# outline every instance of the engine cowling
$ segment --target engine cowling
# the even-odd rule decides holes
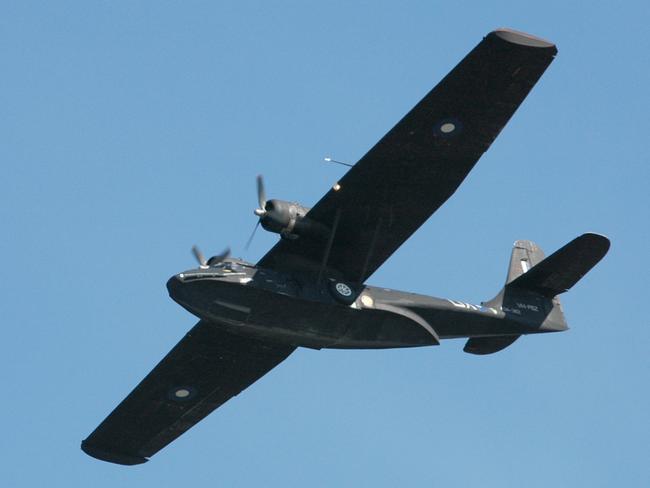
[[[274,199],[265,202],[263,215],[260,216],[260,222],[263,228],[268,231],[280,234],[281,237],[289,239],[295,239],[302,236],[314,239],[326,239],[329,234],[329,229],[324,225],[318,222],[305,217],[309,209],[302,206],[297,203]]]

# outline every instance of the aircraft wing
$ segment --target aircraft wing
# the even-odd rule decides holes
[[[486,151],[558,52],[553,44],[527,34],[502,29],[489,33],[469,54],[357,163],[344,176],[305,216],[335,230],[331,244],[303,237],[293,240],[282,239],[258,262],[259,266],[288,271],[316,271],[324,266],[330,273],[354,282],[362,283],[452,195],[481,156]]]
[[[85,453],[102,460],[127,465],[144,463],[150,457],[197,423],[210,413],[260,378],[290,355],[294,347],[269,343],[230,334],[222,330],[217,324],[200,321],[81,444]]]

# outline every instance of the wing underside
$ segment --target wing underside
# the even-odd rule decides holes
[[[311,240],[306,237],[293,240],[281,240],[260,260],[259,265],[286,271],[316,271],[323,267],[331,274],[359,283],[364,281],[452,195],[481,156],[494,140],[558,52],[553,44],[523,33],[502,29],[489,34],[430,92],[349,171],[308,213],[307,217],[332,229],[333,237],[330,242]]]
[[[260,341],[227,333],[217,324],[202,321],[197,324],[114,410],[81,445],[84,452],[99,459],[115,463],[130,465],[142,463],[186,431],[218,407],[256,381],[291,354],[295,347]]]

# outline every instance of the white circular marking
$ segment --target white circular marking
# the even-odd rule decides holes
[[[447,123],[442,124],[440,128],[440,131],[445,134],[449,134],[455,130],[456,129],[456,125],[455,124],[450,122],[445,122]]]
[[[190,395],[190,391],[189,390],[184,388],[180,388],[174,392],[174,395],[178,398],[182,399],[186,398]]]
[[[352,291],[350,287],[344,283],[338,282],[335,287],[338,293],[339,293],[343,296],[348,297],[352,295]]]
[[[334,191],[339,191],[341,187],[339,183],[337,183],[332,187]]]
[[[371,307],[374,305],[374,301],[371,297],[367,295],[363,295],[361,298],[361,302],[363,306],[367,307]]]

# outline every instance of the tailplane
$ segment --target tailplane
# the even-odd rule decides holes
[[[558,296],[573,286],[605,256],[610,246],[610,239],[598,234],[586,233],[573,240],[546,258],[542,250],[534,242],[522,240],[515,242],[511,257],[505,286],[497,296],[483,305],[502,311],[512,319],[531,327],[531,332],[549,332],[562,331],[568,329]],[[473,337],[467,341],[464,351],[469,353],[482,355],[497,352],[512,344],[520,335]]]
[[[604,257],[610,246],[610,239],[598,234],[586,233],[573,240],[547,258],[543,259],[543,255],[534,243],[527,241],[517,241],[516,245],[523,242],[538,250],[529,251],[533,260],[542,257],[541,262],[535,263],[527,270],[516,276],[510,276],[517,270],[513,270],[513,262],[520,251],[517,246],[513,251],[509,273],[507,287],[517,288],[532,291],[550,299],[569,290],[574,285]],[[527,264],[523,256],[519,264],[523,269]]]

